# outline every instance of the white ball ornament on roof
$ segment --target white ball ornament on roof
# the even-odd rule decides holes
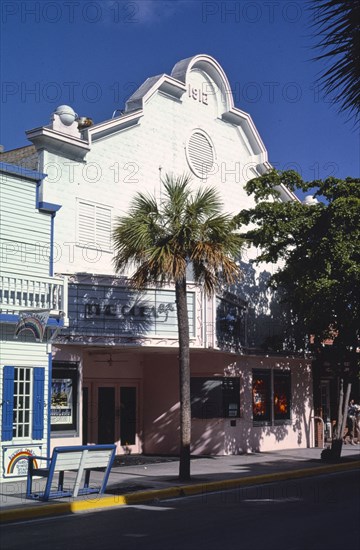
[[[61,122],[66,126],[71,126],[76,119],[77,119],[77,115],[73,109],[70,106],[66,105],[61,105],[56,108],[55,113],[56,114],[60,117]]]

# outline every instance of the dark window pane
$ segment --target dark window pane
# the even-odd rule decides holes
[[[121,445],[126,446],[136,444],[136,387],[120,387],[120,435]]]
[[[291,381],[290,372],[274,371],[274,420],[290,420],[291,400]]]
[[[196,378],[191,378],[191,401],[192,417],[197,418],[219,418],[223,417],[222,388],[222,379]]]
[[[240,382],[239,378],[232,377],[226,378],[197,378],[195,377],[191,379],[191,409],[193,418],[235,418],[240,416]]]
[[[271,373],[268,371],[264,371],[254,370],[253,373],[252,396],[253,410],[253,421],[267,422],[271,421],[271,408],[270,404],[271,386]]]
[[[114,443],[115,439],[114,425],[115,417],[115,387],[98,387],[98,443],[101,444]]]
[[[88,413],[89,399],[89,395],[88,388],[84,386],[83,391],[83,441],[82,441],[85,446],[88,442]]]

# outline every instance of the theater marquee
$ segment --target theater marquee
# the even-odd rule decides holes
[[[162,289],[148,290],[141,292],[125,287],[121,287],[84,284],[69,284],[69,315],[71,332],[86,335],[149,336],[173,337],[177,338],[178,333],[175,291]],[[187,295],[190,335],[195,337],[195,292],[189,291]]]

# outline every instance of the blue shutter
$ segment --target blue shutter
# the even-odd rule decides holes
[[[35,367],[34,370],[33,399],[33,415],[32,438],[35,439],[42,439],[44,432],[44,391],[45,373],[45,369],[41,367]]]
[[[5,366],[3,370],[3,392],[2,415],[2,441],[10,441],[13,437],[13,417],[14,395],[14,367],[10,366]]]

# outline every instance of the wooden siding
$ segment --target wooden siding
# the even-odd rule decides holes
[[[45,276],[49,276],[50,233],[51,227],[51,214],[40,212],[36,207],[36,182],[9,174],[2,174],[0,191],[1,197],[0,238],[2,273],[22,273]]]

